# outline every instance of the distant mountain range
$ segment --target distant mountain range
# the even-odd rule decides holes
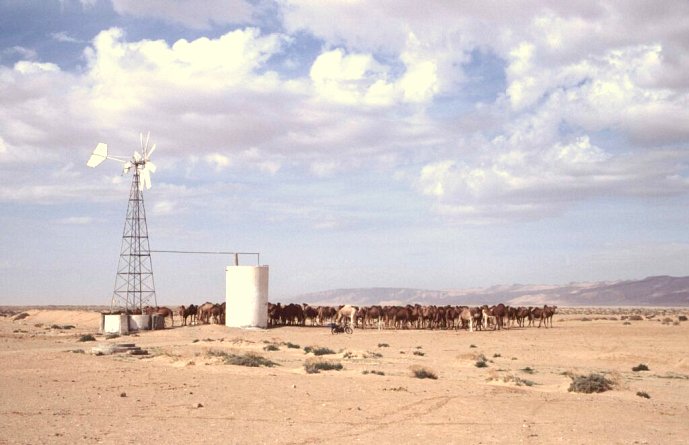
[[[654,276],[639,280],[607,282],[575,283],[560,286],[552,285],[523,285],[519,284],[495,286],[479,289],[451,290],[426,290],[402,288],[383,288],[339,289],[299,295],[288,300],[295,302],[326,305],[351,304],[357,305],[388,304],[405,304],[454,305],[458,304],[475,305],[503,303],[518,306],[534,306],[546,304],[554,304],[560,306],[630,306],[675,307],[689,306],[689,277]]]

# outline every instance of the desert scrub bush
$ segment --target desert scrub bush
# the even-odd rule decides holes
[[[503,382],[508,383],[512,382],[517,386],[526,386],[530,387],[536,385],[534,381],[523,379],[513,374],[508,374],[501,377],[496,372],[490,374],[487,380],[489,381],[493,380],[498,381],[502,380]]]
[[[248,352],[243,355],[229,354],[223,358],[225,364],[238,365],[236,366],[258,367],[263,366],[268,367],[272,367],[278,364],[258,354],[252,352]]]
[[[495,353],[493,356],[493,358],[500,358],[501,356],[501,354],[499,353]]]
[[[475,366],[478,368],[483,368],[488,367],[488,365],[486,361],[484,360],[478,360],[475,362]]]
[[[474,344],[470,344],[469,348],[476,348],[478,347]]]
[[[305,371],[309,374],[319,373],[322,369],[324,371],[333,370],[339,370],[343,369],[343,365],[339,362],[327,360],[319,359],[310,359],[305,361],[304,365]]]
[[[636,372],[643,371],[649,371],[649,369],[647,365],[642,363],[638,365],[633,367],[632,366],[632,371]]]
[[[380,348],[385,348],[389,347],[389,344],[387,343],[378,343],[377,347],[378,346]]]
[[[293,342],[283,342],[282,344],[288,348],[291,349],[301,349],[300,345],[292,343]]]
[[[516,385],[519,386],[526,386],[530,387],[535,385],[536,383],[533,381],[527,379],[523,379],[518,377],[515,377],[514,380]]]
[[[534,374],[535,372],[536,371],[532,368],[527,366],[527,367],[521,369],[521,371],[526,373],[529,374]]]
[[[383,376],[385,375],[385,373],[381,371],[373,370],[364,370],[363,369],[362,374],[366,375],[371,374]]]
[[[371,351],[367,351],[363,356],[363,358],[367,359],[368,358],[382,358],[383,356],[383,354],[376,352]]]
[[[639,315],[631,315],[630,317],[629,315],[629,320],[634,321],[641,321],[643,320],[643,316]]]
[[[678,321],[686,321],[688,320],[687,316],[683,315],[681,315],[678,317]]]
[[[600,393],[613,389],[613,382],[605,377],[604,375],[596,373],[592,373],[588,375],[582,375],[572,376],[572,382],[567,390],[570,392],[587,393],[585,394],[596,393]]]
[[[413,352],[413,355],[420,356],[425,356],[425,353],[421,351],[417,350]]]
[[[412,376],[416,378],[423,379],[431,379],[435,380],[438,378],[437,373],[429,368],[426,367],[416,366],[411,367]]]
[[[277,345],[273,344],[269,344],[263,347],[264,352],[265,351],[279,351],[279,347]]]
[[[96,341],[95,337],[93,335],[89,334],[84,334],[79,337],[78,341],[81,342]]]
[[[650,395],[646,392],[642,391],[639,391],[635,394],[638,396],[643,398],[650,399]]]
[[[331,349],[326,347],[312,346],[305,346],[304,349],[305,353],[312,353],[317,356],[332,354],[333,354],[337,353],[335,351]]]

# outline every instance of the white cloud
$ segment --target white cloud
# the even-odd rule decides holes
[[[553,216],[563,211],[569,203],[599,197],[615,196],[626,197],[667,196],[689,192],[689,178],[683,176],[683,164],[689,163],[689,155],[680,150],[666,150],[644,153],[612,155],[592,144],[586,135],[566,143],[558,142],[541,150],[514,147],[509,151],[502,150],[491,156],[484,157],[471,164],[448,160],[428,164],[421,169],[416,183],[420,192],[434,199],[436,212],[453,219],[469,218],[475,222],[480,221],[520,218],[536,219]]]
[[[18,61],[14,66],[14,70],[22,74],[31,74],[47,72],[59,72],[60,68],[56,64],[50,63],[42,63],[26,61]]]
[[[152,213],[155,215],[170,215],[178,212],[178,208],[174,202],[167,200],[159,200],[154,203]]]
[[[160,149],[157,155],[174,163],[193,154],[213,178],[223,178],[232,168],[268,176],[298,168],[319,178],[332,178],[349,171],[380,169],[383,175],[416,172],[415,188],[440,211],[519,215],[537,208],[559,212],[564,201],[609,193],[626,196],[643,194],[633,181],[656,190],[665,186],[675,194],[683,189],[683,172],[671,165],[689,134],[689,114],[687,92],[663,77],[684,66],[676,33],[683,26],[668,15],[668,29],[641,27],[636,34],[620,32],[644,22],[636,6],[630,7],[633,19],[611,20],[618,6],[593,2],[564,5],[552,1],[544,8],[445,2],[428,9],[406,0],[395,2],[280,2],[287,32],[303,30],[323,39],[321,53],[300,62],[307,74],[284,77],[277,71],[276,55],[291,60],[295,36],[242,27],[221,35],[190,40],[129,40],[123,30],[113,28],[99,32],[85,52],[87,64],[80,73],[63,73],[55,63],[28,57],[1,73],[5,105],[0,111],[0,160],[24,163],[39,157],[43,162],[75,155],[84,156],[96,140],[107,140],[118,153],[129,152],[139,130],[151,129]],[[478,51],[495,58],[497,92],[477,102],[463,82],[470,55]],[[186,6],[175,5],[167,10],[154,3],[117,2],[119,13],[182,22]],[[224,4],[207,2],[188,18],[192,26],[211,26],[210,11],[220,11],[217,21],[232,22]],[[630,159],[652,159],[659,171],[653,177]],[[633,146],[610,145],[596,136],[607,131]],[[44,196],[25,183],[26,196]],[[651,156],[645,149],[672,146]]]
[[[74,216],[60,219],[56,221],[58,224],[67,225],[89,225],[97,221],[94,217],[80,216]]]
[[[219,153],[213,153],[205,156],[206,162],[213,166],[213,168],[217,171],[223,170],[231,165],[231,161],[229,157]]]
[[[426,50],[416,36],[412,33],[410,33],[407,40],[407,46],[404,52],[400,53],[400,58],[404,63],[406,67],[406,71],[399,81],[399,86],[403,93],[404,99],[408,102],[424,102],[430,100],[439,91],[438,82],[438,69],[437,62],[433,57],[429,57]]]
[[[251,21],[253,8],[249,2],[242,0],[200,0],[190,1],[148,0],[143,2],[135,0],[112,0],[114,9],[118,14],[146,18],[159,19],[184,25],[191,28],[206,29],[214,25],[222,25],[236,23],[247,23]]]
[[[427,50],[411,32],[405,49],[398,57],[405,68],[402,74],[395,78],[390,77],[391,68],[377,62],[371,54],[356,53],[347,54],[340,48],[323,52],[316,59],[310,68],[310,77],[319,95],[327,100],[350,105],[359,105],[390,106],[396,103],[421,103],[430,101],[439,91],[438,68],[438,61],[428,54]]]
[[[51,33],[51,37],[55,40],[59,42],[72,43],[81,43],[81,40],[75,38],[70,35],[66,32],[64,31],[60,31],[62,32]]]

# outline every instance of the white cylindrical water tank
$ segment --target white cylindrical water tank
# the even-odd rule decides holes
[[[268,285],[269,281],[269,266],[243,266],[235,265],[226,267],[226,326],[246,328],[252,327],[267,328]]]

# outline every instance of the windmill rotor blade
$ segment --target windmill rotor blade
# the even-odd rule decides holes
[[[147,161],[144,167],[144,170],[148,170],[151,173],[155,173],[156,169],[157,169],[156,165],[152,162],[151,161]]]
[[[87,162],[87,166],[94,168],[102,163],[108,157],[108,153],[107,144],[103,143],[98,143]]]
[[[147,151],[150,137],[150,131],[147,133],[146,140],[144,147],[146,147],[143,149]]]
[[[153,144],[150,150],[148,150],[146,156],[146,160],[150,159],[150,157],[155,150],[157,146],[156,144]]]
[[[140,173],[141,182],[142,188],[143,186],[147,190],[151,188],[151,181],[150,174],[149,170],[144,168],[145,169],[142,169]]]
[[[136,162],[143,160],[141,154],[137,151],[135,151],[133,157]]]
[[[143,134],[144,133],[140,132],[140,146],[143,151],[144,144],[143,146]]]
[[[123,173],[123,175],[128,173],[132,166],[132,165],[131,161],[128,161],[124,163],[123,170],[122,175]]]

